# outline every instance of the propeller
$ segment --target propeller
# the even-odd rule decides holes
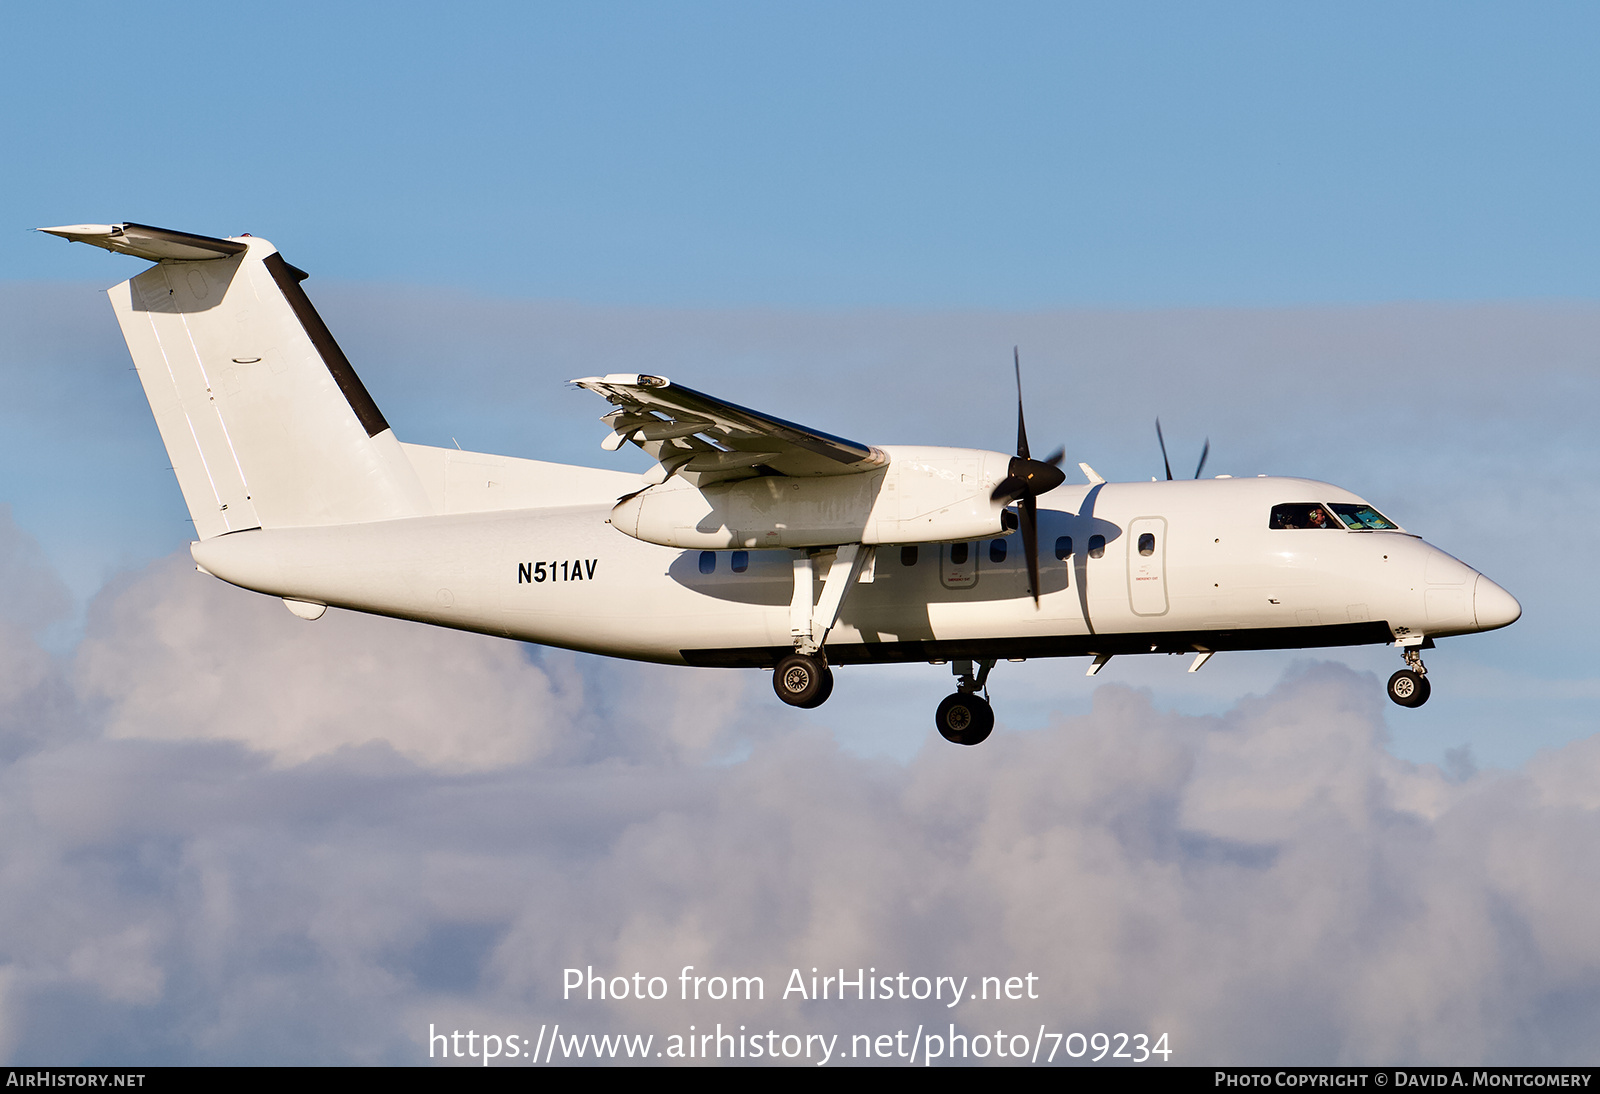
[[[1156,429],[1162,453],[1164,466],[1167,480],[1171,481],[1174,477],[1170,465],[1159,419],[1156,418]],[[1209,438],[1207,438],[1204,445],[1200,459],[1193,477],[1199,479],[1209,455]]]
[[[1020,376],[1020,357],[1018,349],[1014,346],[1014,364],[1018,394],[1018,431],[1017,454],[1010,462],[1007,475],[992,491],[991,500],[1006,502],[1019,500],[1020,524],[1031,591],[1037,608],[1039,602],[1037,497],[1064,483],[1065,475],[1058,466],[1065,457],[1064,447],[1043,461],[1032,459],[1026,434]]]

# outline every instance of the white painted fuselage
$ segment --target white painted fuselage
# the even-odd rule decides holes
[[[912,547],[881,546],[847,597],[827,646],[832,663],[1324,646],[1393,641],[1409,634],[1442,637],[1507,625],[1521,611],[1504,589],[1408,532],[1270,528],[1271,507],[1282,502],[1360,503],[1360,497],[1325,483],[1286,477],[1063,486],[1040,499],[1041,590],[1035,607],[1016,534]],[[516,508],[516,483],[501,487],[508,508],[331,526],[237,532],[194,544],[194,558],[209,574],[262,593],[607,655],[671,663],[767,666],[791,650],[792,550],[711,551],[660,546],[623,534],[609,523],[617,497],[639,486],[636,476],[503,459],[499,477],[564,480],[557,504]],[[406,445],[420,467],[441,451]],[[457,504],[482,506],[482,495]]]

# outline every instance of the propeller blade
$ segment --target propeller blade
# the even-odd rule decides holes
[[[1020,357],[1018,347],[1014,346],[1014,365],[1018,396],[1018,431],[1017,454],[1019,458],[1026,460],[1030,458],[1029,447],[1027,441],[1023,411],[1023,403],[1020,376]]]
[[[1040,603],[1037,502],[1031,494],[1023,499],[1020,505],[1020,529],[1022,537],[1029,581],[1029,587],[1037,610]]]
[[[1209,438],[1207,438],[1195,473],[1195,479],[1199,479],[1209,454]]]
[[[1065,457],[1064,446],[1043,461],[1032,459],[1026,433],[1020,372],[1020,349],[1014,345],[1013,355],[1018,399],[1018,431],[1017,454],[1010,462],[1007,475],[992,491],[991,500],[1002,502],[1019,501],[1019,527],[1023,543],[1031,594],[1037,610],[1040,602],[1037,497],[1061,485],[1065,480],[1065,474],[1059,467]]]
[[[1167,480],[1171,481],[1173,477],[1166,449],[1159,419],[1156,419],[1156,430],[1158,435],[1158,439],[1161,449]]]

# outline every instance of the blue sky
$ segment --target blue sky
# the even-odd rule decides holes
[[[1600,15],[1583,4],[1027,5],[854,4],[546,5],[305,5],[177,5],[158,21],[122,5],[10,6],[4,15],[4,140],[12,158],[0,192],[20,225],[123,218],[269,236],[323,277],[446,285],[476,292],[633,304],[996,307],[1235,305],[1593,297],[1596,226],[1586,212],[1600,172],[1591,49]],[[83,259],[14,235],[0,254],[0,278],[84,277]]]
[[[798,5],[173,5],[160,15],[86,3],[0,10],[0,392],[0,654],[0,1059],[16,1062],[414,1062],[427,1023],[667,1025],[661,1011],[565,1008],[550,989],[566,965],[714,964],[778,976],[803,963],[1042,969],[1062,1020],[1172,1028],[1189,1062],[1534,1062],[1583,1059],[1600,997],[1600,946],[1588,925],[1599,862],[1593,661],[1600,337],[1596,11],[1587,5]],[[272,239],[286,254],[402,439],[607,467],[598,399],[562,385],[572,375],[647,369],[820,428],[873,442],[1008,447],[1014,434],[1010,347],[1021,344],[1035,449],[1061,444],[1111,479],[1157,474],[1156,414],[1180,467],[1212,439],[1211,473],[1304,475],[1346,485],[1516,593],[1526,615],[1508,630],[1440,643],[1429,706],[1401,712],[1380,695],[1399,658],[1389,649],[1219,656],[1193,677],[1177,659],[1118,659],[1090,686],[1078,661],[1001,666],[991,681],[1000,727],[982,750],[949,749],[927,725],[949,670],[906,665],[841,671],[835,698],[815,713],[779,707],[762,675],[629,665],[336,612],[315,625],[193,573],[183,505],[102,291],[144,264],[27,232],[38,225],[121,220]],[[828,1015],[787,1007],[754,1018],[827,1024]]]

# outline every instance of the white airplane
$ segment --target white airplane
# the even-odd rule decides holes
[[[773,669],[776,694],[792,706],[816,707],[830,695],[833,665],[921,661],[952,664],[958,687],[936,710],[939,733],[957,744],[979,744],[994,726],[985,683],[999,660],[1089,656],[1091,677],[1116,654],[1193,653],[1192,673],[1219,651],[1394,644],[1406,662],[1387,684],[1395,703],[1419,707],[1431,693],[1420,654],[1438,638],[1504,627],[1520,617],[1518,601],[1494,582],[1400,527],[1353,493],[1318,481],[1268,477],[1167,480],[1109,484],[1083,463],[1086,484],[1066,485],[1059,461],[1030,457],[1019,399],[1018,452],[861,444],[726,402],[652,375],[609,375],[572,381],[611,402],[605,450],[635,443],[658,462],[644,476],[399,442],[301,287],[304,276],[263,239],[205,237],[129,223],[46,228],[41,231],[157,263],[108,291],[195,525],[197,569],[243,588],[282,598],[295,615],[314,621],[328,605],[592,653],[673,664]]]

